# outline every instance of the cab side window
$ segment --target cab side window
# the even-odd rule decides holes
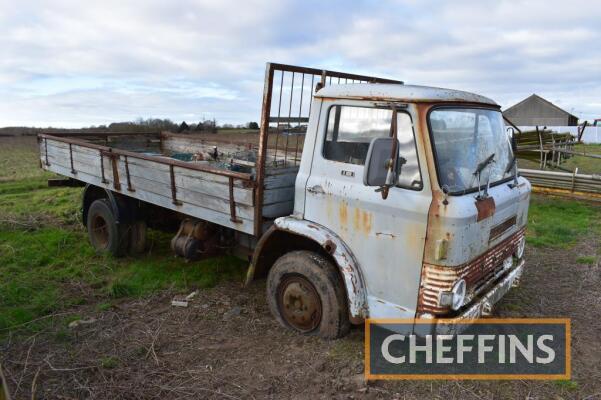
[[[363,107],[335,106],[330,108],[329,113],[327,131],[323,152],[324,158],[334,161],[360,165],[364,165],[370,143],[373,138],[389,136],[392,111],[388,109],[367,108]]]
[[[329,108],[328,122],[323,150],[323,156],[328,160],[357,165],[365,165],[368,150],[372,139],[378,137],[389,137],[392,115],[392,109],[345,106],[339,106]],[[409,113],[397,112],[397,136],[400,144],[399,149],[399,155],[405,161],[401,168],[401,172],[397,186],[417,190],[422,189],[422,181],[420,172],[412,123]]]

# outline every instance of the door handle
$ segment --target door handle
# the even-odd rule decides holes
[[[307,192],[314,194],[325,194],[325,192],[321,186],[319,185],[314,185],[314,186],[307,188]]]

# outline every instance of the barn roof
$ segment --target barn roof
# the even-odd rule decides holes
[[[503,113],[506,113],[518,109],[533,100],[539,100],[557,111],[566,115],[571,116],[577,119],[578,117],[574,115],[559,107],[551,102],[536,94],[532,94],[532,95],[519,102],[512,106],[504,110]]]

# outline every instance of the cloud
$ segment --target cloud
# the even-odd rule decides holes
[[[582,117],[591,118],[601,116],[597,92],[601,94],[601,55],[594,46],[601,41],[601,9],[592,2],[575,0],[568,3],[557,1],[383,1],[377,2],[248,0],[244,1],[183,0],[178,2],[106,0],[102,2],[43,0],[17,3],[0,0],[0,125],[79,126],[146,117],[158,117],[194,121],[204,117],[237,123],[258,120],[265,61],[274,61],[392,77],[411,83],[457,88],[484,94],[508,106],[535,92]]]

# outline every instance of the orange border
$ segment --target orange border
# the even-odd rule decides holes
[[[571,318],[483,318],[464,320],[457,320],[452,318],[444,319],[388,319],[384,318],[374,319],[365,319],[364,364],[364,374],[366,380],[514,380],[518,379],[539,380],[571,380]],[[502,324],[506,323],[519,324],[564,324],[566,327],[566,359],[565,374],[526,374],[522,375],[514,374],[395,374],[371,374],[370,367],[370,351],[369,347],[370,337],[370,327],[372,323],[393,323],[416,324],[431,324],[434,322],[438,323],[459,324]]]

